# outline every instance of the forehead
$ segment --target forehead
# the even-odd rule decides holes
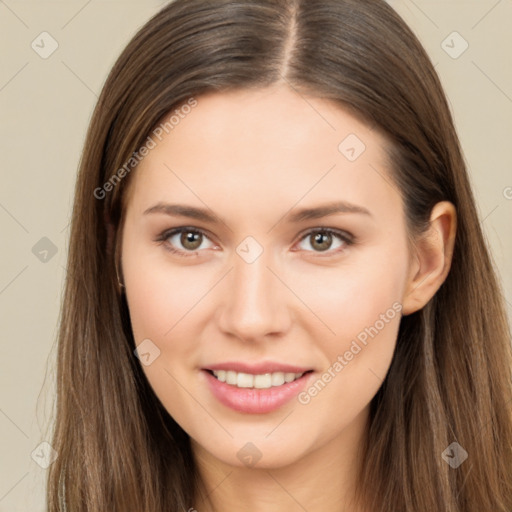
[[[311,154],[310,163],[323,160],[322,155],[339,156],[339,144],[349,133],[374,146],[383,142],[362,122],[358,120],[332,101],[304,95],[284,85],[279,85],[261,89],[245,89],[226,92],[212,92],[198,97],[196,106],[180,117],[170,114],[173,119],[172,127],[168,125],[166,132],[174,136],[165,141],[179,145],[182,150],[203,148],[203,152],[190,152],[189,159],[202,158],[205,152],[220,154],[237,162],[250,163],[249,158],[259,162],[264,160],[268,169],[278,158],[292,160],[306,151]]]
[[[389,178],[384,149],[386,142],[380,134],[331,101],[302,95],[287,87],[275,86],[270,88],[210,93],[196,97],[197,105],[175,116],[167,128],[152,135],[155,145],[135,171],[132,196],[139,209],[151,202],[186,199],[198,206],[221,206],[227,211],[232,204],[236,215],[246,209],[248,213],[279,208],[284,211],[300,201],[309,203],[337,199],[369,205],[378,198],[395,202],[399,197]]]

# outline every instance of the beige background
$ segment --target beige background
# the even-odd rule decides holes
[[[86,129],[99,91],[114,60],[132,35],[164,3],[156,1],[91,0],[87,1],[30,1],[0,0],[0,36],[2,63],[0,68],[1,156],[0,220],[1,230],[0,306],[2,335],[0,354],[0,512],[44,511],[44,480],[47,472],[32,459],[31,453],[40,454],[54,397],[54,346],[64,273],[73,185]],[[390,0],[418,35],[435,63],[450,100],[469,167],[481,217],[503,285],[509,313],[512,317],[512,247],[510,226],[512,222],[512,31],[512,0],[460,0],[456,1]],[[39,53],[51,49],[49,36],[38,36],[46,30],[59,45],[54,53],[44,60],[31,46],[33,40]],[[57,253],[47,252],[47,262],[39,260],[52,244]]]

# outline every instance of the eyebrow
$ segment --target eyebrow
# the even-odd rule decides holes
[[[343,201],[338,201],[310,208],[305,208],[289,214],[289,222],[300,222],[306,220],[323,218],[323,217],[339,213],[351,213],[367,215],[371,217],[372,215],[370,211],[364,207]]]
[[[288,213],[284,218],[293,223],[298,223],[307,220],[317,219],[339,213],[363,214],[372,217],[371,212],[364,207],[343,201],[339,201],[309,208],[305,208]],[[204,208],[194,207],[189,205],[164,203],[160,202],[144,211],[144,215],[158,213],[165,214],[171,216],[178,216],[191,218],[209,223],[216,224],[220,221],[226,223],[221,218],[214,215],[208,209]]]

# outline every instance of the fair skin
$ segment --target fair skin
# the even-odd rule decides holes
[[[337,106],[325,100],[301,96],[285,85],[265,89],[208,94],[197,98],[199,104],[146,156],[132,176],[122,237],[121,267],[136,345],[149,338],[161,353],[143,372],[169,414],[188,433],[208,498],[189,505],[199,511],[243,510],[248,512],[343,511],[359,512],[351,503],[370,402],[382,384],[392,359],[401,315],[407,315],[423,307],[441,286],[449,270],[455,232],[455,210],[449,202],[438,203],[432,211],[430,231],[409,251],[403,205],[397,188],[393,185],[384,155],[385,138]],[[304,389],[308,390],[351,346],[365,328],[377,325],[378,331],[344,367],[306,404],[294,398],[269,413],[237,412],[219,401],[206,384],[205,367],[227,361],[288,363],[311,369]],[[343,200],[369,212],[345,212],[296,221],[290,218],[296,211]],[[218,219],[213,222],[156,211],[143,213],[159,203],[182,204],[205,209]],[[352,162],[337,148],[348,134],[356,134],[367,148]],[[250,235],[264,251],[249,264],[236,249]],[[157,241],[163,231],[181,227],[203,231],[195,243],[179,233]],[[352,235],[356,242],[351,245],[335,234],[316,241],[314,229],[328,228]],[[254,465],[243,461],[240,452],[260,457]],[[185,256],[168,251],[169,247],[190,254]],[[400,314],[392,306],[401,305]],[[384,315],[386,321],[375,324]]]

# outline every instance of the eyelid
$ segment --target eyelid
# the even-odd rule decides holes
[[[313,226],[315,227],[308,228],[298,235],[299,239],[301,240],[305,237],[313,233],[320,232],[326,232],[331,233],[351,241],[355,240],[355,237],[350,232],[337,228],[326,226]]]

